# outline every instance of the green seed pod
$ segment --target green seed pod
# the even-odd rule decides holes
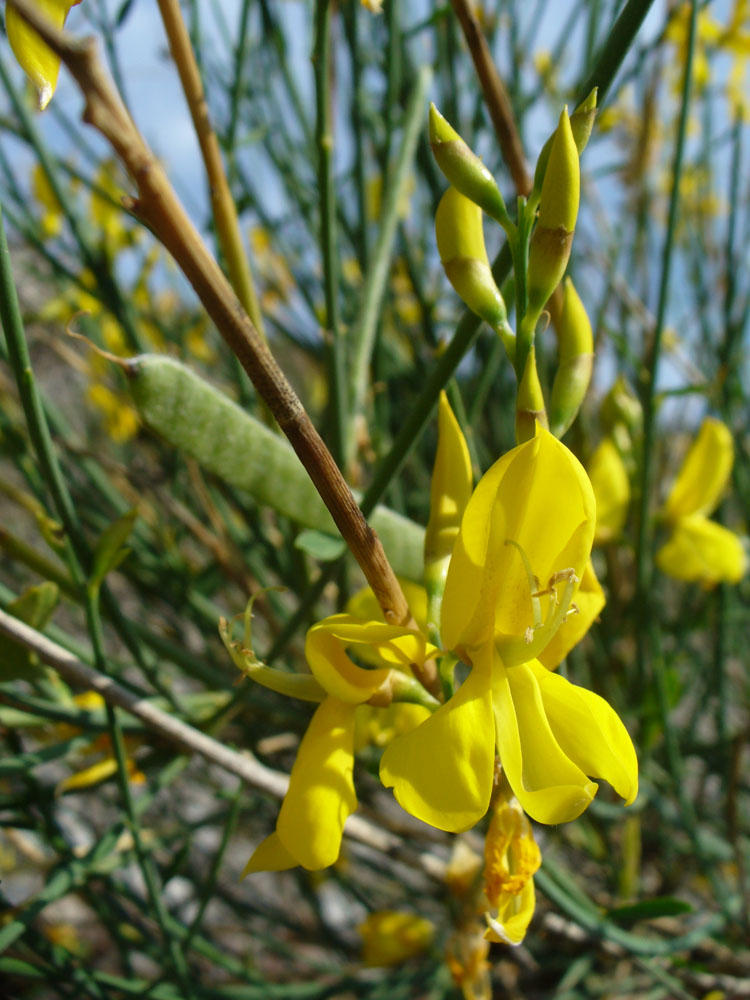
[[[569,258],[578,211],[580,192],[580,172],[578,154],[566,109],[563,109],[554,139],[542,187],[538,221],[530,244],[527,282],[529,318],[535,323],[548,299],[562,278]]]
[[[134,402],[144,422],[168,441],[194,458],[208,471],[233,487],[248,492],[257,503],[268,506],[300,525],[338,537],[338,532],[326,507],[290,444],[178,361],[161,355],[142,355],[122,363]],[[383,506],[378,506],[369,519],[380,538],[395,572],[409,579],[422,581],[424,530],[412,521]]]
[[[430,143],[436,162],[451,185],[481,208],[489,215],[503,225],[509,222],[506,206],[495,181],[490,172],[480,159],[440,113],[431,102],[429,115]]]
[[[481,208],[454,187],[450,187],[443,196],[436,211],[435,224],[437,245],[447,277],[463,301],[471,310],[484,319],[496,330],[508,319],[505,303],[492,275],[484,241]]]
[[[548,424],[543,393],[537,370],[534,345],[528,352],[523,375],[518,387],[516,406],[516,416],[515,427],[517,444],[521,444],[535,437],[537,422],[547,430]]]
[[[593,333],[585,308],[575,289],[571,278],[566,278],[561,314],[556,324],[558,334],[559,352],[558,366],[552,388],[550,404],[550,425],[552,433],[560,439],[573,422],[585,397],[590,381],[593,364]]]

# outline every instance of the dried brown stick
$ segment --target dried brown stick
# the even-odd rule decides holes
[[[96,671],[76,658],[72,653],[18,619],[0,610],[0,633],[35,652],[43,662],[53,667],[67,683],[77,688],[95,691],[107,702],[123,709],[165,740],[190,752],[199,754],[212,763],[237,776],[250,785],[276,798],[282,798],[286,793],[290,779],[284,774],[262,765],[249,751],[238,752],[127,690],[111,678]],[[353,815],[348,818],[345,831],[348,836],[378,851],[414,862],[417,856],[405,847],[400,837],[376,826],[360,816]],[[429,875],[440,876],[442,863],[434,856],[422,851],[417,862]]]
[[[50,24],[31,0],[17,0],[16,9],[65,64],[81,88],[85,101],[83,120],[97,129],[108,140],[137,186],[138,198],[129,200],[128,207],[147,225],[174,257],[225,340],[242,365],[301,460],[331,514],[341,534],[360,565],[382,609],[386,621],[395,624],[414,624],[407,603],[378,538],[366,521],[338,467],[270,351],[258,333],[181,204],[166,175],[139,132],[101,64],[93,38],[78,39]]]
[[[470,0],[451,0],[452,7],[457,16],[468,45],[502,152],[511,174],[518,194],[526,196],[531,191],[533,180],[527,166],[523,148],[508,95],[492,58],[487,41],[475,13]]]
[[[266,339],[259,305],[248,259],[242,240],[236,208],[227,179],[218,140],[212,125],[200,73],[178,0],[158,0],[162,19],[196,132],[208,179],[210,197],[219,243],[226,260],[231,283],[244,308],[261,336]]]

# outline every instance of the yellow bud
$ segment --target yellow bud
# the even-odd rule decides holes
[[[588,142],[594,123],[597,111],[597,100],[598,88],[595,87],[570,117],[571,132],[580,158]],[[555,131],[547,140],[540,153],[535,170],[533,189],[530,199],[533,203],[537,202],[541,192],[553,142],[555,138]]]
[[[450,406],[446,393],[442,391],[440,395],[438,419],[438,446],[431,480],[430,513],[425,535],[425,580],[429,603],[429,618],[431,622],[439,622],[443,590],[454,543],[459,531],[464,511],[472,492],[473,480],[469,450],[459,424]]]
[[[535,348],[532,346],[528,353],[523,376],[518,388],[516,408],[516,441],[519,445],[535,437],[537,422],[547,430],[548,424],[543,393],[538,375],[535,357]]]
[[[437,245],[446,274],[457,292],[468,307],[495,328],[506,320],[507,314],[504,301],[493,278],[484,242],[481,208],[452,186],[444,194],[437,209],[435,221]]]
[[[557,324],[559,348],[559,362],[552,389],[550,407],[550,425],[555,436],[561,437],[572,424],[585,397],[590,381],[593,363],[593,333],[585,308],[575,289],[571,279],[566,278],[562,310]]]
[[[440,113],[432,103],[429,114],[430,141],[435,160],[448,181],[461,193],[479,206],[492,217],[503,224],[509,221],[504,201],[495,181],[490,172],[480,159]]]
[[[639,437],[642,423],[642,409],[640,401],[624,376],[620,374],[601,403],[600,418],[605,429],[612,431],[618,423],[624,425],[633,437]]]
[[[578,211],[580,187],[580,172],[578,152],[572,131],[567,109],[563,109],[552,144],[541,192],[538,223],[539,227],[554,230],[559,228],[571,233],[574,229]]]
[[[588,471],[596,501],[596,520],[595,543],[600,544],[610,542],[619,538],[625,525],[631,495],[629,478],[626,469],[614,440],[610,437],[605,437],[594,452],[589,463]]]

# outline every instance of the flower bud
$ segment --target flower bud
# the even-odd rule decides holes
[[[580,177],[578,154],[567,112],[564,108],[553,142],[541,192],[538,221],[530,245],[527,283],[528,295],[528,314],[535,322],[548,299],[563,276],[569,258],[579,205]]]
[[[507,312],[503,298],[493,278],[485,246],[482,225],[482,212],[478,205],[462,194],[452,186],[444,194],[437,209],[435,221],[437,245],[446,274],[458,294],[469,308],[496,329],[507,320]]]
[[[597,100],[598,88],[595,87],[570,117],[571,129],[579,157],[583,152],[587,144],[592,131],[597,111]],[[536,165],[533,188],[529,201],[536,202],[540,196],[552,146],[556,133],[553,133],[546,142],[541,151]]]
[[[505,204],[497,185],[489,170],[435,107],[431,103],[429,115],[430,143],[436,162],[447,179],[459,192],[472,201],[498,222],[504,224],[509,221]]]
[[[532,345],[528,353],[523,375],[518,388],[516,407],[516,422],[515,427],[517,444],[522,444],[535,436],[537,422],[547,430],[548,424],[543,393],[538,375],[535,357],[535,349]]]
[[[586,394],[590,381],[593,363],[593,333],[586,311],[575,289],[571,279],[566,278],[561,314],[556,324],[559,344],[559,362],[552,389],[550,408],[550,423],[552,432],[559,438],[568,430],[575,418]]]
[[[623,375],[619,375],[602,402],[600,413],[600,419],[605,430],[613,431],[618,424],[624,425],[629,432],[631,437],[636,438],[640,437],[643,417],[641,403],[633,390]]]

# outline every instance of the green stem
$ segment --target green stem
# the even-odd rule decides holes
[[[643,416],[643,453],[635,548],[636,566],[636,586],[635,603],[638,623],[637,634],[637,659],[641,678],[645,679],[648,654],[651,608],[650,590],[653,572],[650,549],[652,540],[649,507],[651,499],[656,425],[656,389],[662,337],[665,321],[677,216],[679,207],[679,192],[691,90],[691,80],[696,31],[696,0],[692,0],[687,51],[682,89],[681,107],[672,172],[672,185],[660,280],[658,302],[652,339],[644,361],[642,394]]]
[[[342,465],[346,452],[347,403],[346,392],[346,378],[347,370],[345,348],[340,326],[336,199],[334,181],[333,156],[334,142],[332,130],[331,103],[331,55],[330,46],[331,0],[315,0],[315,35],[312,58],[315,78],[316,120],[316,143],[318,162],[318,178],[320,213],[320,233],[326,315],[325,325],[330,337],[331,375],[331,398],[333,422],[333,440],[332,453],[338,464]]]
[[[431,70],[425,66],[418,73],[405,114],[403,137],[392,176],[384,180],[385,196],[381,223],[362,294],[360,309],[351,333],[352,351],[349,383],[350,387],[350,413],[355,417],[362,408],[368,381],[368,377],[377,324],[389,274],[400,206],[413,165],[418,140],[423,124],[426,95],[432,76]],[[353,420],[350,420],[347,444],[347,462],[352,459],[356,443]]]

